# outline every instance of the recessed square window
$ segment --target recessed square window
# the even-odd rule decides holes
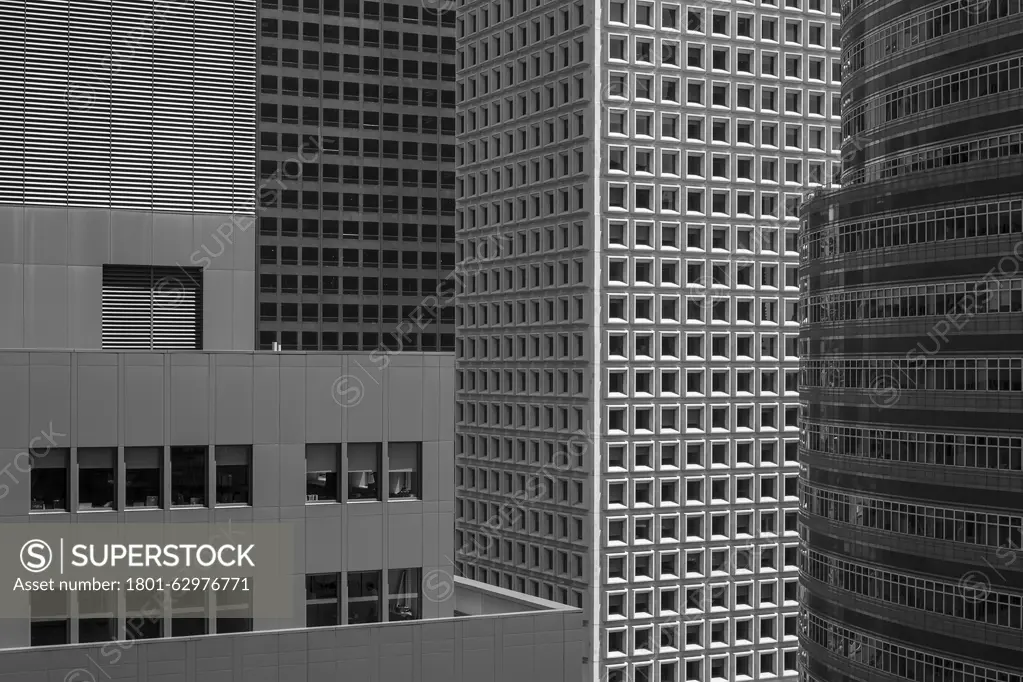
[[[716,142],[728,142],[728,129],[729,123],[726,121],[714,121],[712,127],[712,140]]]
[[[616,23],[627,23],[626,6],[626,2],[619,0],[615,0],[610,3],[609,10],[609,21]]]
[[[668,175],[678,175],[679,171],[678,163],[679,161],[679,152],[672,150],[662,150],[661,155],[661,173]]]
[[[652,188],[637,187],[635,190],[635,208],[638,209],[652,210]]]
[[[687,239],[686,244],[688,248],[701,249],[705,248],[703,240],[704,231],[702,226],[691,225],[687,227]]]
[[[627,116],[625,112],[613,111],[609,115],[609,132],[612,134],[627,134],[627,129],[626,124]]]
[[[687,190],[687,211],[698,213],[703,213],[703,190],[691,190]]]
[[[652,63],[653,47],[653,41],[641,39],[636,41],[636,55],[635,59],[637,62]]]
[[[687,121],[687,139],[695,141],[703,141],[704,137],[703,127],[705,122],[702,118],[694,117],[689,117]]]
[[[668,65],[679,66],[680,52],[678,43],[667,41],[662,41],[661,46],[661,64]]]
[[[653,9],[652,5],[640,3],[636,5],[636,25],[653,27]]]
[[[661,27],[665,29],[678,29],[679,7],[676,5],[670,5],[662,4],[662,22]]]
[[[715,106],[728,106],[728,98],[729,86],[726,84],[712,84],[712,104]]]
[[[638,136],[652,136],[652,114],[638,113],[636,116],[636,129],[635,134]]]
[[[738,72],[748,73],[752,73],[752,69],[753,53],[748,51],[740,51],[737,54],[736,68]]]
[[[728,48],[714,48],[712,52],[712,68],[718,70],[729,71],[729,52]]]
[[[609,224],[609,243],[612,245],[626,246],[626,223],[613,222]]]
[[[627,38],[616,36],[612,36],[609,41],[609,55],[610,59],[627,60]]]
[[[702,8],[689,8],[687,16],[687,31],[695,33],[704,33],[704,12]]]
[[[687,102],[691,104],[703,104],[703,83],[695,82],[689,82],[687,86]]]
[[[703,68],[703,47],[691,45],[687,47],[687,65],[691,68]]]
[[[609,206],[617,208],[626,208],[625,187],[613,185],[609,187],[608,198]]]
[[[714,191],[712,194],[712,212],[718,214],[726,215],[729,214],[729,195],[727,191]]]
[[[652,244],[651,239],[652,225],[648,223],[636,223],[635,240],[637,246],[651,246]]]
[[[712,33],[720,35],[728,35],[728,14],[724,13],[714,12],[712,18]]]
[[[623,148],[614,147],[609,150],[608,156],[609,170],[616,171],[627,171],[627,149]]]
[[[651,159],[652,152],[648,150],[635,150],[635,171],[642,173],[650,173],[653,171]]]

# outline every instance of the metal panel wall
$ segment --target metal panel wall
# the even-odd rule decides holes
[[[82,207],[87,206],[164,211],[250,214],[254,213],[255,115],[255,40],[256,8],[254,0],[113,0],[99,5],[81,0],[56,0],[33,4],[29,11],[24,0],[5,0],[0,5],[0,136],[6,142],[0,154],[0,203]]]

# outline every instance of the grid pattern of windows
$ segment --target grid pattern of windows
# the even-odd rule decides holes
[[[460,288],[457,328],[457,527],[460,564],[469,577],[571,602],[599,589],[602,613],[592,615],[602,672],[608,679],[687,680],[769,675],[795,679],[797,418],[797,208],[806,189],[830,185],[839,172],[838,13],[831,3],[726,2],[698,8],[670,2],[475,1],[458,10],[458,257],[474,264]],[[679,656],[699,644],[715,656]],[[679,623],[682,612],[695,629],[685,634]]]
[[[193,446],[111,447],[29,449],[31,514],[71,513],[84,523],[87,515],[151,513],[153,509],[210,508],[252,507],[255,477],[276,476],[276,461],[269,470],[260,470],[253,458],[253,445],[197,445]],[[253,626],[247,588],[238,595],[215,590],[173,594],[171,600],[139,589],[126,594],[124,631],[120,630],[116,597],[110,604],[91,604],[87,610],[80,601],[77,615],[68,610],[67,595],[61,591],[32,604],[31,642],[33,646],[95,641],[251,631]],[[422,498],[422,442],[354,443],[306,444],[306,503],[312,513],[320,515],[328,509],[311,507],[334,502],[355,505],[376,501],[397,504]],[[392,569],[387,586],[380,581],[380,571],[306,576],[308,627],[417,619],[421,617],[422,568]],[[338,577],[347,578],[347,588],[338,587]],[[386,597],[387,612],[379,607]],[[141,617],[143,606],[150,612]]]
[[[454,310],[449,301],[454,288],[455,39],[453,10],[437,11],[412,0],[395,3],[300,3],[287,0],[262,0],[259,51],[259,231],[258,236],[259,348],[293,350],[453,350]]]
[[[189,637],[197,635],[252,632],[253,626],[252,578],[237,578],[237,589],[177,591],[168,596],[162,591],[141,589],[124,590],[124,607],[119,607],[118,591],[83,591],[76,593],[61,590],[30,595],[31,615],[30,646],[50,646],[76,643],[103,642],[171,637]],[[77,601],[77,612],[72,610],[72,601]]]
[[[795,675],[796,507],[798,278],[796,209],[807,189],[831,185],[839,170],[839,48],[833,39],[839,16],[821,3],[714,3],[705,6],[605,1],[602,82],[600,267],[601,415],[602,422],[601,545],[607,558],[623,555],[634,565],[619,578],[605,578],[602,603],[619,593],[626,605],[637,602],[648,588],[680,584],[685,604],[685,652],[703,646],[710,655],[675,672],[681,680]],[[678,655],[671,645],[646,633],[663,628],[662,612],[628,612],[628,623],[606,623],[600,651],[611,670],[621,661],[630,679],[664,679],[658,664]],[[686,568],[677,574],[636,571],[648,551],[659,564],[678,540],[684,543]],[[748,576],[759,589],[739,589]]]

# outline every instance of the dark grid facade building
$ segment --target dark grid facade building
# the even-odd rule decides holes
[[[454,346],[454,309],[435,303],[453,289],[454,249],[454,51],[454,11],[438,12],[415,0],[394,3],[351,0],[262,0],[259,46],[259,233],[257,241],[258,301],[258,348],[271,349],[277,342],[283,350],[452,350]]]
[[[1017,559],[1023,538],[1023,251],[1023,4],[1019,0],[980,2],[850,2],[843,7],[844,133],[842,189],[813,198],[801,209],[801,448],[801,670],[803,682],[847,682],[900,680],[1019,681],[1023,679],[1023,567]]]

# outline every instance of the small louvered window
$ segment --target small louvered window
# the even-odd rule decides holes
[[[199,268],[106,265],[103,269],[102,322],[102,348],[107,349],[134,350],[185,349],[202,349],[202,272]]]

